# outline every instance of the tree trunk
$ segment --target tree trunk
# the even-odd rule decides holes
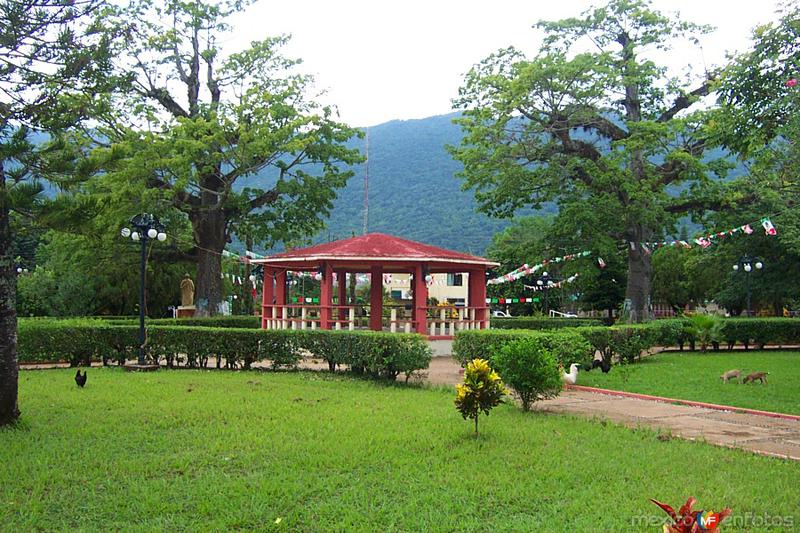
[[[17,330],[17,325],[15,305],[16,293],[16,275],[13,259],[11,255],[11,235],[9,213],[9,208],[6,197],[4,169],[0,160],[0,427],[14,422],[20,415],[17,404],[18,396]]]
[[[650,307],[651,281],[652,271],[651,256],[642,249],[641,243],[648,240],[650,233],[639,226],[629,233],[632,239],[629,244],[628,255],[628,277],[625,296],[628,315],[628,322],[633,323],[642,322],[651,319]]]
[[[250,261],[245,262],[245,275],[243,283],[244,289],[244,313],[249,316],[252,316],[254,312],[254,303],[253,291],[256,287],[256,283],[250,281],[251,272],[252,272]],[[246,251],[253,251],[254,243],[252,236],[248,233],[245,238],[246,247]]]
[[[194,213],[189,217],[192,223],[195,243],[198,247],[196,294],[195,301],[195,316],[213,316],[219,313],[219,306],[222,300],[221,259],[226,240],[226,222],[223,213],[219,210],[211,210]]]

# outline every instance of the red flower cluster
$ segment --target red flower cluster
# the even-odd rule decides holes
[[[785,86],[790,87],[794,87],[798,84],[798,80],[793,78],[791,79],[790,79],[785,82]]]

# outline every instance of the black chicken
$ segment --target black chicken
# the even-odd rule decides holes
[[[611,362],[604,358],[602,359],[593,359],[591,365],[591,366],[586,365],[585,370],[589,371],[593,369],[600,368],[603,373],[608,373],[612,366]]]
[[[85,386],[87,379],[87,374],[85,370],[82,376],[81,373],[80,369],[78,369],[75,377],[75,381],[78,386],[82,388]]]

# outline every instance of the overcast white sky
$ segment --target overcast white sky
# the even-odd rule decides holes
[[[261,0],[233,21],[235,37],[225,47],[243,48],[249,41],[279,34],[293,34],[292,42],[285,50],[285,56],[303,58],[303,72],[315,75],[318,87],[328,91],[324,102],[337,105],[342,120],[354,126],[369,126],[395,119],[419,118],[452,112],[450,100],[456,96],[464,74],[471,66],[499,48],[512,45],[532,55],[538,48],[541,36],[531,27],[538,19],[554,20],[577,15],[596,2],[585,0],[406,0],[402,1],[360,0]],[[702,49],[672,53],[676,69],[690,63],[700,70],[723,63],[726,51],[741,51],[747,48],[752,27],[776,19],[777,0],[654,0],[653,5],[664,13],[678,11],[684,20],[716,26],[717,30],[702,39]]]

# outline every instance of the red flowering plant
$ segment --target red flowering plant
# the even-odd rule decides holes
[[[684,505],[680,507],[677,513],[670,505],[651,499],[651,501],[657,505],[667,513],[673,520],[674,524],[665,524],[663,528],[663,533],[698,533],[706,531],[711,532],[717,531],[719,524],[733,512],[730,508],[726,508],[717,514],[710,511],[696,510],[692,510],[693,505],[698,501],[694,497],[689,497]]]

